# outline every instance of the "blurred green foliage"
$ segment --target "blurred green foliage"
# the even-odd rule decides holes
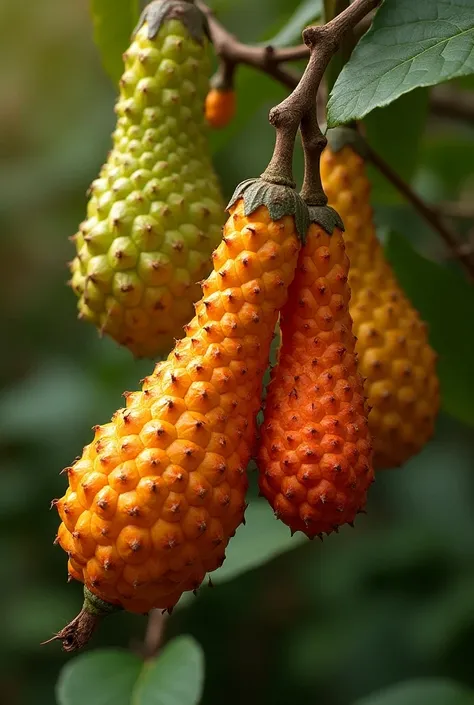
[[[206,588],[175,613],[168,624],[167,636],[192,634],[203,648],[207,667],[203,702],[209,705],[316,703],[328,705],[372,704],[369,694],[414,679],[457,681],[460,695],[416,696],[418,705],[463,705],[473,699],[468,688],[474,688],[471,649],[474,632],[474,457],[473,418],[472,289],[437,237],[399,197],[392,197],[379,179],[374,195],[377,222],[404,238],[396,247],[390,239],[388,250],[409,293],[427,316],[443,357],[447,404],[432,442],[401,470],[381,472],[370,494],[368,515],[321,543],[292,538],[256,498],[255,473],[251,474],[249,524],[240,529],[213,590]],[[1,578],[0,699],[10,705],[51,705],[60,667],[75,663],[55,644],[39,645],[75,615],[81,603],[81,585],[67,584],[65,555],[52,544],[59,521],[49,502],[64,492],[65,479],[58,474],[91,438],[93,424],[106,421],[121,402],[122,391],[136,388],[153,363],[136,361],[109,340],[99,340],[93,327],[76,320],[76,300],[66,284],[73,247],[68,239],[84,216],[86,190],[109,150],[115,91],[100,65],[87,0],[64,3],[42,0],[27,4],[8,1],[0,5],[0,122],[2,169],[0,176],[0,311],[4,344],[0,348],[0,470],[1,474],[0,515]],[[407,136],[398,150],[400,107],[385,108],[378,124],[375,113],[368,121],[369,135],[409,178],[428,200],[472,201],[474,193],[474,127],[426,115],[426,100],[406,97]],[[215,160],[227,196],[239,180],[262,173],[272,151],[274,135],[266,120],[269,107],[285,95],[284,89],[264,76],[241,68],[238,74],[238,116],[227,129],[212,136]],[[256,42],[278,34],[296,10],[292,0],[216,0],[213,5],[227,26],[245,41]],[[101,647],[126,649],[144,637],[145,619],[123,613],[110,618],[93,640],[88,654]],[[380,705],[411,705],[407,691],[375,700]],[[455,220],[460,236],[467,239],[473,224]],[[113,697],[125,681],[112,678],[108,696]],[[85,678],[77,705],[90,702]],[[301,183],[301,152],[298,148],[294,166]],[[249,570],[233,579],[238,567]]]

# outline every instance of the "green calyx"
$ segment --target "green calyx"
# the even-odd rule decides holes
[[[249,215],[263,205],[268,209],[271,219],[276,221],[287,215],[294,217],[296,228],[302,242],[304,243],[310,220],[307,206],[299,194],[295,191],[294,187],[286,183],[279,183],[270,181],[265,178],[253,178],[241,182],[236,188],[226,210],[233,206],[239,198],[243,198],[245,215]]]
[[[150,40],[155,38],[161,26],[166,19],[176,19],[181,21],[186,27],[191,37],[201,44],[205,37],[210,38],[208,23],[206,18],[199,8],[194,5],[194,0],[154,0],[150,4],[145,7],[141,15],[138,23],[133,33],[135,35],[146,22],[147,24],[147,35]]]
[[[122,607],[106,602],[88,590],[88,588],[84,586],[84,599],[83,610],[94,616],[99,618],[122,610]]]
[[[62,642],[63,648],[66,652],[73,652],[81,649],[87,644],[102,618],[108,615],[116,612],[122,609],[120,606],[116,606],[106,602],[94,595],[84,586],[84,602],[80,613],[72,621],[56,634],[49,641],[58,640]]]
[[[354,128],[345,126],[334,128],[329,130],[326,135],[330,149],[334,152],[338,152],[346,146],[350,146],[355,151],[363,158],[367,157],[364,140]]]
[[[343,222],[338,213],[331,207],[327,205],[323,206],[315,206],[309,205],[308,208],[310,222],[317,224],[323,228],[329,235],[333,234],[335,227],[343,231],[345,230]]]

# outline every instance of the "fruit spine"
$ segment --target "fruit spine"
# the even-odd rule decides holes
[[[307,208],[292,189],[258,180],[245,181],[234,193],[222,241],[213,255],[214,270],[202,285],[203,297],[196,306],[196,315],[186,328],[186,336],[178,341],[166,361],[157,364],[152,375],[144,380],[142,391],[126,394],[126,408],[118,410],[110,423],[96,427],[94,441],[85,447],[82,457],[68,469],[69,487],[64,497],[55,503],[62,520],[57,539],[69,556],[68,575],[84,583],[93,596],[133,612],[144,613],[154,607],[172,609],[184,591],[198,588],[206,574],[223,564],[227,543],[243,519],[247,484],[246,467],[252,453],[256,431],[256,417],[260,407],[261,388],[276,320],[294,275],[300,244],[298,234],[303,235],[307,227]],[[72,634],[63,630],[58,636],[67,644]]]
[[[341,219],[331,208],[310,206],[311,223],[305,245],[300,252],[296,274],[289,290],[288,300],[281,313],[280,325],[282,340],[277,364],[272,370],[265,406],[257,459],[260,492],[269,501],[277,517],[290,527],[292,532],[301,531],[311,538],[337,531],[340,525],[353,522],[357,513],[365,509],[368,489],[373,480],[372,455],[362,380],[357,370],[355,343],[349,311],[350,291],[348,281],[349,261],[345,253]]]
[[[211,269],[210,254],[219,241],[224,220],[224,206],[210,157],[204,113],[204,103],[209,83],[208,77],[210,69],[206,20],[192,0],[155,0],[144,10],[130,47],[124,55],[125,71],[120,82],[116,111],[118,118],[111,151],[99,177],[91,185],[87,216],[75,237],[77,255],[71,265],[73,289],[78,297],[79,317],[89,321],[140,357],[168,353],[175,337],[181,337],[183,326],[193,315],[193,304],[200,296],[199,282]]]
[[[331,205],[340,213],[345,225],[345,241],[350,262],[349,281],[352,292],[350,311],[353,318],[361,373],[366,379],[365,388],[371,409],[369,423],[374,440],[374,463],[376,469],[398,466],[420,451],[432,435],[439,406],[439,387],[436,371],[436,355],[428,343],[426,326],[400,287],[377,239],[370,201],[370,185],[366,173],[363,150],[353,129],[338,129],[328,132],[329,145],[323,152],[321,166],[323,185]]]

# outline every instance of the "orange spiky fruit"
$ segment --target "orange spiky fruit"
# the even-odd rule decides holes
[[[429,344],[426,326],[401,288],[377,238],[370,201],[370,183],[367,177],[363,149],[354,130],[339,128],[328,133],[329,146],[324,150],[321,161],[321,176],[329,202],[340,214],[345,224],[345,241],[350,262],[349,281],[352,292],[350,311],[353,318],[361,373],[366,378],[365,387],[371,409],[369,423],[374,442],[374,463],[376,469],[399,466],[418,453],[432,436],[440,404],[439,385],[436,369],[436,355]]]
[[[126,407],[117,411],[109,423],[96,427],[94,441],[85,447],[81,458],[69,468],[69,487],[64,497],[55,503],[62,520],[58,534],[59,545],[69,554],[68,574],[86,585],[86,601],[80,617],[57,635],[69,651],[79,647],[90,632],[91,615],[102,603],[120,606],[132,612],[145,613],[156,607],[171,610],[184,591],[197,589],[206,575],[224,562],[226,546],[244,517],[247,483],[246,468],[254,446],[257,414],[260,408],[262,379],[267,365],[273,330],[295,271],[300,241],[306,230],[307,207],[293,189],[257,179],[244,182],[237,189],[229,205],[230,213],[221,243],[213,255],[213,271],[202,285],[203,297],[196,306],[196,314],[166,360],[157,364],[140,391],[126,394]]]
[[[306,242],[300,252],[296,274],[289,290],[288,300],[281,313],[280,322],[282,341],[277,364],[273,369],[267,395],[257,457],[260,492],[270,503],[277,517],[290,527],[292,532],[301,531],[311,538],[336,531],[343,524],[353,522],[357,513],[365,509],[368,489],[373,480],[371,442],[368,426],[368,409],[365,403],[362,378],[358,373],[352,322],[349,312],[350,289],[348,283],[349,261],[345,253],[341,221],[336,212],[327,207],[310,208],[311,223]]]

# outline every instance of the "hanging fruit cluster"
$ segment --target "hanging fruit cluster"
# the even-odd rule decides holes
[[[291,531],[322,537],[353,521],[365,508],[375,469],[401,464],[420,449],[432,434],[439,402],[434,353],[429,346],[424,325],[400,288],[376,238],[369,200],[370,188],[352,132],[335,133],[322,158],[321,173],[329,204],[319,182],[319,161],[309,164],[307,149],[305,185],[299,196],[290,180],[278,173],[273,162],[260,178],[240,183],[227,207],[228,217],[221,234],[224,209],[209,153],[205,121],[218,128],[231,120],[236,100],[228,85],[214,83],[208,92],[207,27],[203,13],[189,0],[155,0],[145,9],[125,59],[126,68],[121,81],[113,149],[91,191],[87,217],[75,239],[78,251],[71,268],[81,314],[138,356],[166,354],[136,392],[126,392],[126,404],[105,424],[96,426],[94,437],[68,471],[69,487],[55,504],[61,520],[56,540],[68,555],[68,576],[85,584],[85,601],[82,613],[57,635],[69,651],[84,645],[100,616],[121,608],[140,614],[158,608],[171,611],[184,592],[198,589],[206,575],[223,564],[228,543],[245,517],[248,462],[257,459],[260,492]],[[262,408],[262,386],[277,320],[282,334],[277,363],[272,369],[259,430],[256,418]]]

